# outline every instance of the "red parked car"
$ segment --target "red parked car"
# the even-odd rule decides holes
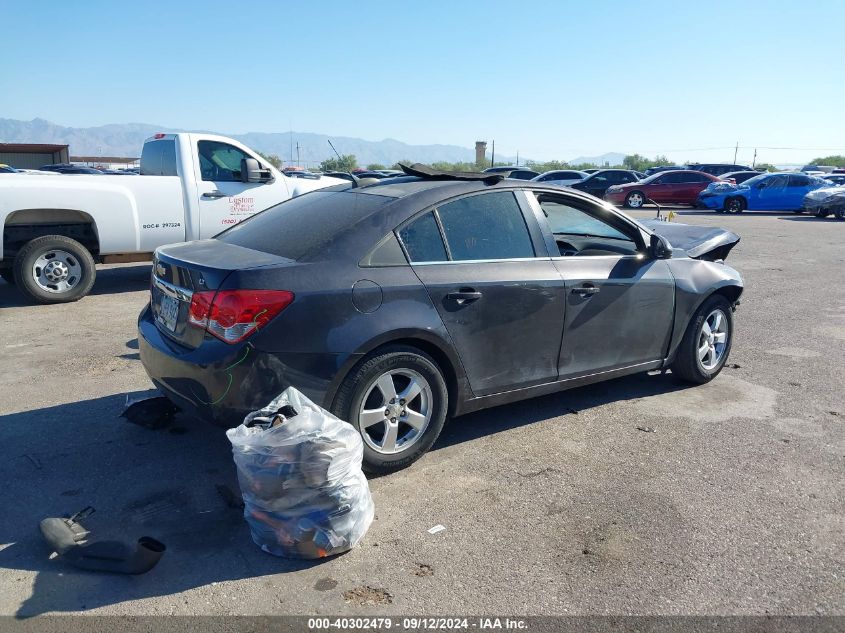
[[[647,201],[651,200],[657,203],[671,203],[695,205],[700,192],[711,183],[721,179],[707,173],[691,170],[674,170],[657,173],[637,182],[613,186],[607,189],[604,198],[615,205],[623,205],[629,208],[641,208]]]

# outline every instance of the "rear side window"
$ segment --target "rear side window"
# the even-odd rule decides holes
[[[309,260],[331,250],[332,242],[358,222],[394,199],[389,197],[370,194],[366,195],[346,192],[317,191],[296,197],[270,208],[247,219],[216,236],[220,241],[296,260]]]
[[[533,258],[535,254],[529,233],[520,206],[512,192],[495,192],[464,198],[440,206],[438,212],[452,260],[480,260],[526,258]]]
[[[433,212],[428,212],[419,217],[398,231],[400,238],[406,249],[410,261],[417,263],[422,262],[436,262],[449,260],[448,258],[438,225]]]
[[[146,142],[143,146],[140,164],[140,175],[168,176],[177,176],[176,157],[176,144],[174,139],[166,139]]]
[[[804,187],[810,185],[810,178],[806,176],[798,175],[790,175],[789,178],[788,186],[793,187]]]

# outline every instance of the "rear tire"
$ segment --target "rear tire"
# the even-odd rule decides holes
[[[378,350],[358,364],[342,382],[332,409],[334,414],[353,425],[360,433],[364,442],[363,469],[370,474],[385,474],[407,467],[427,452],[437,439],[445,423],[448,409],[448,390],[441,370],[431,357],[415,347],[396,345]],[[406,402],[401,395],[414,393]],[[413,393],[412,382],[421,389]]]
[[[66,303],[76,301],[88,294],[94,283],[96,272],[95,262],[90,252],[82,244],[68,237],[56,235],[49,235],[36,238],[25,244],[17,254],[14,261],[14,274],[16,284],[24,294],[37,303],[46,304]]]
[[[679,379],[696,384],[707,383],[719,374],[728,358],[732,344],[733,326],[731,306],[725,297],[719,294],[714,294],[704,301],[692,318],[681,342],[675,359],[671,366],[672,371]],[[724,339],[720,341],[718,332],[724,333]]]
[[[814,213],[815,217],[822,219],[827,217],[831,213],[827,209],[823,209],[819,208]]]
[[[639,191],[633,191],[627,195],[624,202],[624,206],[628,208],[635,209],[640,209],[645,205],[646,201],[646,195]]]

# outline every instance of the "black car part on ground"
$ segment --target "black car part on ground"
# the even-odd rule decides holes
[[[156,565],[166,550],[166,546],[156,539],[146,536],[139,538],[135,546],[119,541],[102,541],[90,543],[86,542],[89,532],[77,521],[91,515],[95,509],[88,507],[68,518],[45,518],[40,523],[40,530],[44,538],[61,559],[79,568],[90,570],[134,575],[146,573]]]

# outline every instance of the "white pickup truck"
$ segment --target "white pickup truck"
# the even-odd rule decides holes
[[[0,224],[3,230],[0,248],[0,278],[15,284],[36,303],[58,303],[78,300],[89,292],[96,276],[96,264],[150,260],[156,247],[169,243],[208,238],[253,214],[298,195],[347,181],[322,176],[316,179],[288,177],[267,163],[256,152],[229,138],[205,134],[157,134],[143,143],[140,175],[100,175],[26,176],[12,173],[0,175]]]

